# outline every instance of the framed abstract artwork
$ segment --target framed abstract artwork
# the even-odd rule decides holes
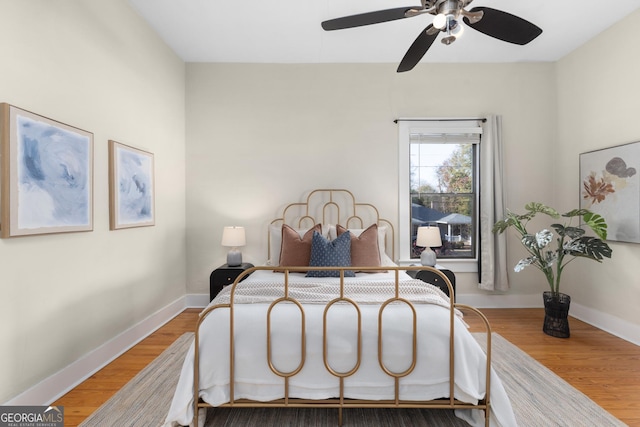
[[[580,154],[580,206],[603,216],[608,225],[607,240],[636,243],[640,243],[640,142],[626,144]]]
[[[93,230],[93,134],[2,102],[0,106],[1,121],[0,148],[1,193],[0,200],[0,236],[4,238],[20,236]]]
[[[110,229],[113,230],[126,228],[151,226],[155,225],[154,169],[154,154],[110,140],[109,145],[110,207]]]

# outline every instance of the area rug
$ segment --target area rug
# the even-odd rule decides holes
[[[600,427],[625,425],[569,384],[495,332],[492,336],[493,365],[510,397],[519,426],[530,427],[564,426],[569,427],[596,426]],[[105,426],[135,426],[146,427],[162,425],[169,408],[185,355],[193,337],[193,333],[185,333],[94,413],[82,423],[82,427]],[[307,427],[338,425],[337,409],[258,408],[254,409],[232,408],[219,408],[208,412],[206,427],[268,426],[303,426]],[[380,409],[345,409],[343,413],[343,426],[348,427],[396,426],[468,426],[465,422],[457,418],[448,410]],[[480,343],[484,344],[483,334],[473,334]]]

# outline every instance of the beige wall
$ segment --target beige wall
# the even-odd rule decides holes
[[[640,14],[636,14],[556,64],[448,65],[421,64],[411,73],[395,74],[395,64],[305,65],[190,64],[184,65],[131,10],[126,1],[68,0],[0,0],[0,51],[3,59],[0,71],[0,100],[93,132],[94,136],[94,232],[0,239],[1,339],[6,350],[0,356],[0,403],[73,362],[166,305],[187,294],[208,293],[208,274],[225,260],[226,250],[219,245],[223,225],[246,225],[249,245],[243,250],[245,260],[260,264],[266,259],[266,225],[284,205],[317,187],[346,187],[360,199],[378,205],[383,216],[397,222],[397,118],[503,115],[508,206],[517,209],[531,199],[570,208],[577,199],[578,153],[640,139],[637,119],[640,63],[637,51],[619,49],[619,41],[639,40]],[[107,139],[114,139],[155,153],[157,226],[132,230],[108,231]],[[587,264],[567,271],[565,287],[577,303],[636,325],[640,291],[631,266],[638,260],[640,245],[613,244],[614,258],[603,265]],[[538,295],[546,287],[537,271],[511,273],[512,289],[508,295]],[[478,295],[474,273],[459,275],[460,293]],[[508,263],[514,264],[522,255],[513,250]]]
[[[24,1],[2,0],[0,4],[0,100],[94,133],[94,232],[0,239],[0,340],[3,350],[0,354],[0,403],[5,401],[58,371],[185,294],[185,238],[184,189],[185,149],[184,90],[185,64],[171,52],[133,11],[125,0],[34,0]],[[157,226],[109,232],[108,197],[108,157],[107,142],[110,138],[155,153]]]
[[[640,50],[636,45],[640,37],[640,11],[636,12],[557,63],[558,129],[559,146],[555,150],[553,165],[557,201],[561,208],[570,208],[569,202],[577,203],[578,191],[576,187],[579,174],[579,154],[585,152],[640,140]],[[613,252],[612,258],[600,265],[588,261],[566,269],[565,292],[571,295],[573,301],[625,320],[640,328],[640,317],[637,310],[640,305],[640,279],[637,274],[640,257],[640,244],[610,242]],[[640,172],[639,165],[634,166]]]
[[[382,216],[397,223],[398,180],[397,127],[393,120],[399,117],[452,117],[497,114],[503,115],[508,205],[518,207],[531,199],[552,203],[552,175],[541,172],[549,163],[556,136],[555,64],[445,65],[420,65],[410,73],[396,74],[395,64],[317,65],[187,64],[187,266],[188,293],[208,293],[208,274],[225,260],[226,249],[220,246],[222,228],[226,225],[247,226],[248,244],[243,250],[245,260],[263,264],[267,255],[267,225],[287,203],[297,200],[314,188],[346,188],[354,192],[358,199],[378,205]],[[540,294],[545,284],[536,274],[513,277],[513,294]],[[477,293],[477,273],[458,275],[460,293]],[[509,262],[514,263],[518,260],[514,254]]]
[[[527,201],[540,201],[568,211],[578,205],[578,155],[582,152],[640,139],[638,67],[640,51],[625,48],[640,36],[639,16],[639,11],[557,63],[511,64],[467,64],[461,65],[421,64],[409,73],[395,74],[395,64],[321,64],[309,65],[187,64],[187,251],[187,293],[206,293],[210,270],[225,262],[226,250],[219,245],[223,225],[246,225],[249,245],[243,250],[247,262],[262,263],[266,257],[266,225],[284,205],[319,187],[343,187],[352,190],[358,198],[379,205],[382,215],[397,222],[397,129],[392,120],[399,117],[438,117],[495,114],[503,115],[508,207],[519,212]],[[565,270],[563,289],[573,297],[572,314],[638,342],[640,323],[636,310],[640,302],[640,285],[631,266],[637,262],[640,245],[612,243],[614,257],[601,265],[579,259]],[[548,288],[539,271],[527,268],[522,273],[509,272],[512,288],[501,301],[507,304],[541,304],[540,293]],[[478,290],[476,274],[458,274],[460,293],[487,302],[486,293]],[[512,233],[508,261],[511,267],[525,254]]]

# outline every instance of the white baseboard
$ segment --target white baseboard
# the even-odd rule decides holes
[[[188,294],[171,303],[137,324],[63,369],[3,404],[7,406],[34,405],[49,405],[112,361],[187,308],[203,308],[209,304],[209,294]],[[572,302],[570,315],[574,317],[639,346],[640,344],[640,326],[631,323],[611,315]],[[478,294],[462,294],[457,297],[458,302],[481,308],[534,308],[543,306],[541,294],[525,295],[504,294],[500,295]]]
[[[148,317],[66,367],[3,404],[9,406],[34,405],[49,405],[92,375],[183,311],[186,306],[186,297],[181,297]]]
[[[187,308],[204,308],[209,304],[210,300],[210,294],[187,294],[185,299]]]
[[[640,325],[633,324],[625,320],[603,312],[571,302],[570,315],[576,318],[599,328],[600,329],[634,344],[640,346]]]
[[[572,302],[570,315],[578,319],[636,345],[640,345],[640,326],[636,325],[614,316]],[[466,304],[479,308],[543,308],[543,301],[541,293],[533,294],[461,294],[457,296],[457,301]],[[186,296],[187,307],[202,308],[209,304],[209,294],[190,294]]]
[[[460,294],[456,296],[456,302],[466,304],[478,308],[534,308],[543,307],[542,294]]]
[[[640,326],[606,313],[572,302],[570,309],[570,316],[580,320],[636,345],[640,345]],[[490,294],[461,294],[457,296],[457,302],[463,303],[469,305],[479,308],[543,308],[542,294],[519,295],[509,294],[492,295]]]

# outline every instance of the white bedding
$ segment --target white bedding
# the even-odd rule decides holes
[[[284,381],[270,370],[267,361],[265,321],[269,303],[257,301],[251,304],[235,304],[235,399],[245,398],[260,401],[269,401],[283,397]],[[400,400],[429,400],[449,396],[448,359],[449,310],[444,305],[416,303],[418,337],[418,358],[414,371],[400,380]],[[229,311],[225,308],[214,310],[201,325],[200,346],[200,397],[214,407],[229,401]],[[380,400],[394,398],[394,380],[381,369],[378,360],[378,304],[370,301],[359,305],[362,318],[362,362],[357,372],[345,380],[345,398]],[[305,303],[306,339],[306,361],[301,371],[290,379],[290,396],[309,399],[326,399],[339,395],[339,380],[326,371],[323,360],[322,332],[324,304]],[[455,398],[475,403],[484,397],[486,356],[460,318],[455,317]],[[392,304],[385,309],[383,317],[383,359],[388,370],[399,372],[406,370],[410,363],[412,331],[410,310],[406,305]],[[272,312],[272,333],[273,363],[282,372],[292,371],[300,364],[300,310],[292,304],[279,304]],[[332,307],[328,315],[328,350],[330,367],[341,373],[354,367],[356,346],[356,312],[351,306],[339,304]],[[193,416],[193,344],[186,357],[165,426],[191,425]],[[491,426],[516,426],[510,403],[499,378],[491,372]],[[394,270],[387,273],[358,273],[355,278],[345,278],[345,287],[363,280],[383,287],[394,280]],[[238,290],[271,281],[282,274],[260,269],[238,285]],[[289,282],[294,290],[297,283],[305,286],[336,282],[335,278],[307,278],[298,273],[291,273]],[[474,425],[485,425],[482,411],[457,410],[456,415]],[[228,287],[211,304],[219,303],[232,288]],[[408,284],[415,282],[402,271],[402,281]],[[428,290],[426,299],[432,298],[434,288]],[[436,298],[447,298],[438,289]]]

